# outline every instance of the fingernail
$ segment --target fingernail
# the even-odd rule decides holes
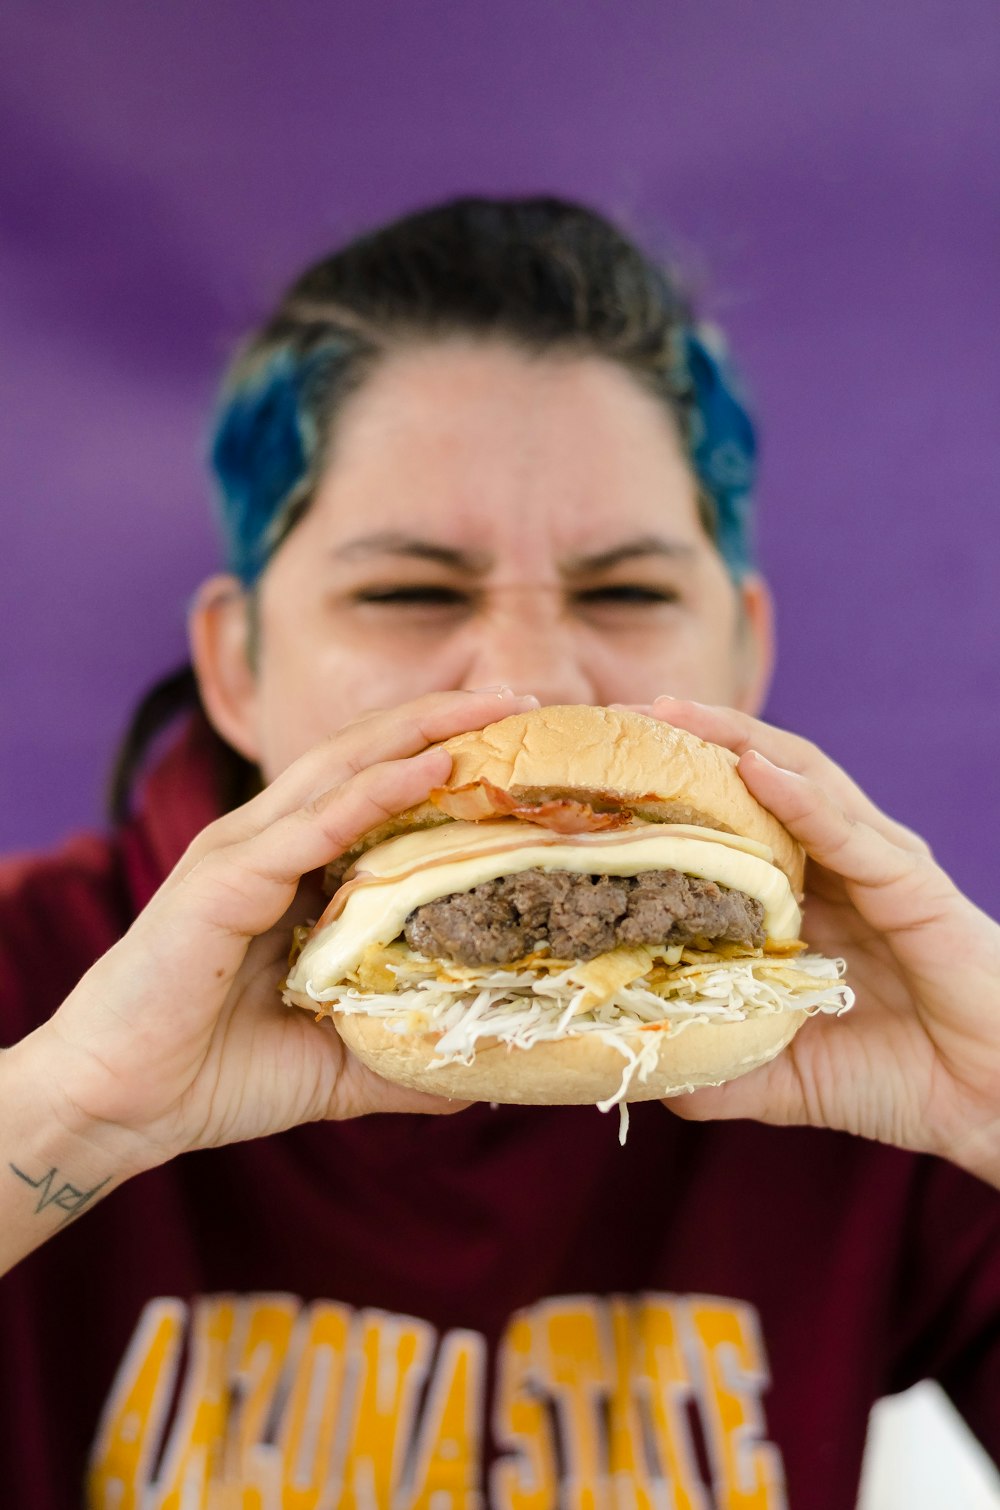
[[[536,707],[540,706],[538,698],[532,694],[517,694],[508,684],[496,684],[468,689],[472,694],[484,694],[489,693],[494,694],[501,699],[512,699],[520,703]]]

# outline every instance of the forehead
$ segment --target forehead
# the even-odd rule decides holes
[[[403,532],[486,550],[527,554],[548,545],[576,552],[606,548],[622,537],[666,533],[680,543],[707,545],[698,518],[695,482],[670,413],[621,367],[600,357],[525,353],[505,344],[455,342],[406,350],[387,357],[345,405],[336,422],[328,466],[302,528],[335,546],[361,534]]]

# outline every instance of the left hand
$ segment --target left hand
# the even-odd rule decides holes
[[[877,808],[839,766],[808,741],[729,709],[664,698],[640,710],[736,752],[739,774],[752,795],[777,816],[803,846],[808,856],[803,934],[814,951],[847,959],[847,981],[856,993],[856,1006],[843,1018],[816,1016],[775,1060],[739,1080],[668,1101],[669,1108],[687,1118],[751,1118],[774,1123],[801,1123],[840,1129],[905,1148],[940,1154],[1000,1188],[1000,927],[971,903],[934,861],[925,842]]]

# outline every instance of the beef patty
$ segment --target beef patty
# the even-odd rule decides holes
[[[655,870],[628,877],[584,875],[560,871],[529,870],[483,883],[418,907],[407,919],[403,931],[410,948],[427,956],[448,959],[467,965],[510,963],[544,943],[556,957],[588,960],[618,945],[721,942],[760,946],[764,941],[763,904],[741,892],[673,870]]]

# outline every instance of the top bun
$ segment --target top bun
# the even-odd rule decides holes
[[[642,821],[692,824],[741,835],[768,846],[797,897],[801,897],[804,873],[804,852],[781,823],[750,794],[736,771],[737,758],[732,752],[658,719],[637,713],[584,705],[553,705],[514,715],[442,742],[454,761],[443,790],[449,791],[483,779],[527,804],[565,797],[591,803],[597,810],[628,810]],[[432,801],[426,801],[374,828],[335,865],[338,875],[367,848],[399,833],[451,821]]]

